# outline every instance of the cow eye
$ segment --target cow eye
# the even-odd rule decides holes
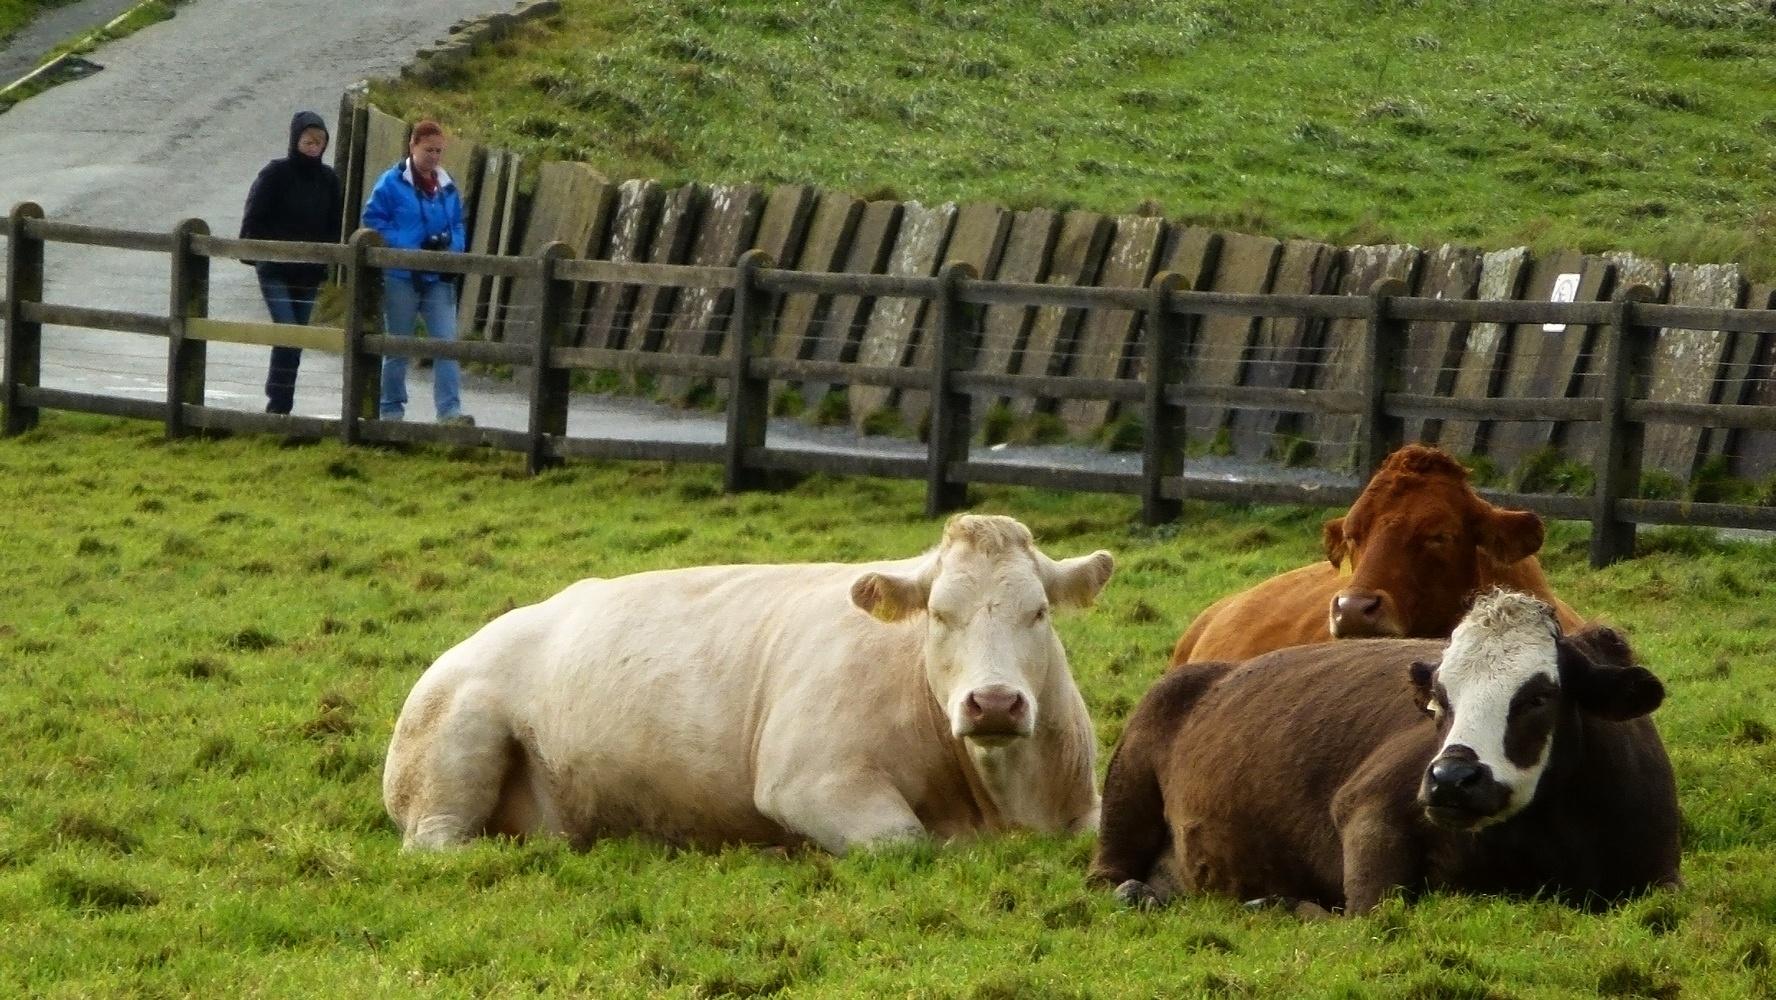
[[[1031,617],[1032,624],[1039,624],[1046,620],[1048,616],[1048,608],[1044,606],[1036,609]]]
[[[944,627],[950,627],[952,623],[950,616],[943,612],[933,609],[930,612],[933,622]]]

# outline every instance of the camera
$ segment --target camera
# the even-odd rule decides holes
[[[427,235],[421,242],[420,249],[428,251],[448,251],[451,246],[451,235],[448,230]]]

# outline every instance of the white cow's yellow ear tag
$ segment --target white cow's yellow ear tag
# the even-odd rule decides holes
[[[1353,574],[1353,568],[1351,560],[1348,553],[1344,558],[1339,567],[1338,574],[1339,578],[1350,578]]]

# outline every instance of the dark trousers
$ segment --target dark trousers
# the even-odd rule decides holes
[[[305,325],[309,322],[319,287],[292,283],[262,274],[258,278],[263,298],[274,323]],[[295,382],[301,358],[300,347],[272,347],[269,370],[265,388],[268,399],[266,413],[288,414],[292,411]]]

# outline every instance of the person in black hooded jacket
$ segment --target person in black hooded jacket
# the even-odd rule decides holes
[[[322,117],[314,111],[298,111],[291,120],[287,156],[269,162],[257,175],[248,193],[239,234],[244,239],[321,242],[334,243],[340,240],[343,209],[343,190],[335,170],[321,159],[331,138]],[[256,262],[257,277],[269,313],[274,322],[306,325],[328,266],[321,264],[276,262]],[[268,413],[291,413],[301,349],[296,347],[273,347],[266,387]]]

